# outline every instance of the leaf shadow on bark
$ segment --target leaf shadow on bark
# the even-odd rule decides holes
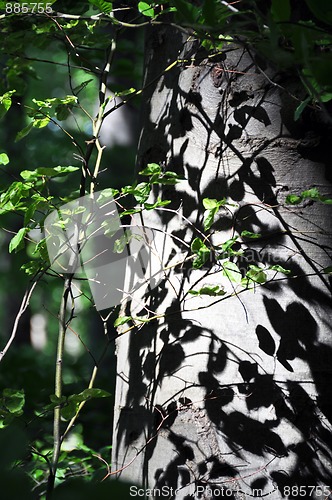
[[[228,198],[239,204],[230,215],[220,214],[215,227],[240,233],[244,230],[264,234],[261,239],[241,244],[246,250],[236,261],[242,269],[250,264],[283,266],[302,278],[286,280],[293,297],[284,309],[280,303],[285,282],[273,281],[265,285],[264,292],[257,300],[265,314],[265,324],[252,322],[248,327],[256,341],[257,352],[253,355],[246,344],[247,331],[243,331],[243,343],[239,346],[221,323],[213,326],[208,306],[198,322],[183,312],[182,294],[191,275],[179,272],[179,296],[174,298],[166,278],[159,288],[148,292],[146,298],[149,309],[157,311],[170,301],[163,320],[145,325],[144,332],[132,332],[128,341],[128,372],[126,405],[120,414],[117,447],[133,447],[145,456],[140,474],[143,483],[161,489],[166,486],[174,492],[168,498],[193,498],[199,485],[216,492],[211,495],[234,497],[260,488],[262,497],[279,489],[282,498],[286,487],[328,485],[331,480],[332,443],[331,428],[326,421],[332,422],[332,398],[330,382],[332,347],[319,339],[319,306],[331,311],[331,301],[326,280],[309,279],[308,264],[314,273],[317,268],[310,256],[310,249],[320,247],[315,241],[307,241],[307,247],[293,232],[279,208],[275,171],[268,154],[273,143],[283,137],[282,130],[266,138],[247,139],[245,130],[253,120],[266,127],[272,123],[266,104],[271,97],[271,86],[249,92],[247,83],[241,84],[241,76],[227,77],[216,91],[221,95],[212,115],[206,110],[201,94],[212,92],[210,69],[206,62],[195,62],[186,93],[181,86],[181,71],[166,75],[158,93],[166,86],[168,95],[156,121],[150,121],[154,94],[150,89],[144,112],[146,118],[140,146],[139,169],[151,162],[157,162],[187,177],[187,189],[155,188],[155,194],[171,200],[171,207],[176,211],[181,206],[183,215],[202,231],[202,215],[197,208],[204,198]],[[199,159],[188,162],[188,151],[195,146],[192,136],[194,125],[205,132],[205,148]],[[190,226],[173,229],[177,237],[189,243],[195,235]],[[166,227],[175,217],[171,212],[159,212],[160,225]],[[291,259],[285,253],[277,254],[278,247],[288,250],[290,244],[302,259]],[[239,166],[235,173],[229,173],[226,155],[236,159]],[[293,361],[305,368],[309,381],[294,372]],[[199,389],[202,399],[194,402],[189,396],[193,388]],[[173,241],[173,255],[184,250]],[[257,201],[250,203],[245,198],[248,191]],[[293,429],[294,441],[289,441],[289,429]],[[226,382],[230,370],[235,381]],[[206,178],[212,160],[213,174]],[[269,212],[269,218],[260,217],[263,211]],[[229,124],[230,107],[234,123]],[[237,57],[239,68],[241,72],[241,57]],[[179,148],[178,138],[185,138]],[[198,356],[203,360],[196,367]]]

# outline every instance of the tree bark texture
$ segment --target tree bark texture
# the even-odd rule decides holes
[[[270,68],[261,66],[245,48],[226,45],[222,57],[208,58],[176,31],[159,27],[148,35],[145,83],[156,81],[145,90],[138,168],[154,161],[186,178],[176,185],[154,190],[154,195],[173,200],[170,206],[145,213],[144,224],[160,231],[155,247],[166,266],[165,279],[145,297],[145,305],[130,305],[125,314],[144,314],[149,310],[165,316],[120,337],[117,343],[117,384],[112,467],[120,477],[149,488],[168,491],[166,498],[266,497],[272,499],[301,495],[293,489],[301,486],[306,497],[322,498],[320,487],[331,486],[332,472],[331,456],[332,390],[331,379],[332,343],[330,327],[331,309],[331,285],[327,275],[318,272],[331,264],[331,208],[318,202],[306,201],[294,206],[284,204],[286,196],[315,186],[326,195],[331,187],[319,115],[313,110],[310,120],[293,121],[294,110],[298,104],[290,94],[302,97],[296,83]],[[244,253],[233,259],[244,273],[250,264],[282,266],[293,271],[290,277],[279,274],[266,284],[242,291],[223,274],[220,263],[208,261],[201,269],[192,270],[190,260],[172,269],[170,265],[189,257],[188,246],[203,228],[203,198],[224,199],[230,203],[219,211],[208,242],[219,245],[237,235],[236,247]],[[187,292],[206,284],[220,284],[229,294],[221,297],[195,296]],[[185,61],[158,78],[159,73],[178,58]],[[244,230],[261,234],[256,240],[239,236]]]

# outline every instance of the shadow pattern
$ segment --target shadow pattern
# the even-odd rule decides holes
[[[147,48],[149,59],[146,82],[155,80],[160,71],[178,57],[178,49],[182,47],[181,59],[189,61],[164,74],[155,86],[148,87],[145,92],[144,123],[140,146],[139,169],[151,162],[159,163],[185,177],[185,186],[155,188],[154,195],[171,200],[170,211],[158,211],[155,220],[146,219],[147,226],[157,225],[174,236],[162,250],[171,258],[189,251],[182,241],[188,244],[203,230],[202,201],[205,197],[230,200],[233,206],[219,211],[209,238],[213,241],[222,235],[223,241],[238,234],[237,248],[243,252],[231,257],[244,274],[250,265],[280,265],[292,271],[291,278],[278,276],[257,289],[234,294],[231,298],[190,298],[189,289],[201,282],[212,282],[222,274],[217,262],[209,262],[200,270],[191,272],[191,264],[165,272],[165,280],[145,297],[145,306],[135,314],[146,314],[146,310],[164,312],[163,317],[119,340],[118,391],[119,410],[115,433],[113,461],[121,476],[127,477],[159,492],[159,498],[295,498],[325,498],[332,479],[332,391],[331,387],[332,343],[330,334],[331,288],[328,277],[320,272],[331,260],[331,218],[326,207],[314,205],[289,208],[283,203],[287,194],[309,187],[308,183],[322,183],[326,176],[325,153],[313,163],[302,156],[301,142],[308,132],[304,119],[297,125],[292,122],[293,102],[270,82],[257,68],[250,55],[240,48],[231,47],[212,61],[194,44],[184,44],[180,33],[159,28],[148,35]],[[261,234],[259,239],[239,237],[244,230]]]

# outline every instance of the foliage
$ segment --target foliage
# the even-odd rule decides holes
[[[137,2],[122,11],[106,0],[90,0],[83,2],[53,1],[46,2],[0,2],[2,77],[0,87],[0,117],[6,125],[16,123],[10,131],[10,148],[3,129],[2,138],[7,150],[0,153],[1,179],[0,211],[2,227],[13,233],[10,240],[4,237],[4,243],[24,278],[29,277],[28,291],[32,293],[34,284],[51,283],[47,293],[61,300],[59,316],[63,334],[74,328],[75,307],[68,317],[70,283],[51,270],[44,238],[39,237],[49,213],[76,198],[92,192],[104,182],[115,200],[122,218],[147,210],[163,211],[172,201],[159,197],[151,202],[150,196],[154,189],[165,186],[171,187],[182,181],[182,177],[156,163],[149,163],[140,173],[141,181],[113,183],[112,177],[102,177],[105,152],[98,136],[105,119],[124,104],[136,106],[142,91],[139,81],[143,68],[135,69],[133,82],[120,88],[118,82],[133,76],[131,57],[140,60],[140,48],[126,34],[133,28],[172,23],[195,37],[205,52],[211,58],[221,54],[224,47],[231,42],[244,44],[281,70],[292,73],[303,87],[295,115],[298,120],[307,106],[324,107],[332,98],[331,11],[326,1],[306,0],[307,12],[295,12],[290,0],[263,2],[243,1],[239,10],[218,0],[198,2],[175,0]],[[88,498],[92,495],[114,494],[122,498],[128,497],[128,485],[100,481],[109,475],[110,445],[104,443],[96,449],[85,442],[87,431],[85,404],[95,426],[102,412],[98,412],[99,401],[111,397],[111,391],[94,387],[97,372],[102,387],[110,388],[99,370],[105,355],[95,357],[77,333],[85,352],[92,360],[89,375],[82,366],[71,369],[61,343],[57,355],[67,372],[61,367],[54,392],[48,380],[46,393],[41,398],[31,389],[38,386],[42,377],[51,378],[54,374],[49,364],[23,362],[37,378],[26,387],[8,384],[9,374],[5,371],[0,402],[1,449],[8,451],[2,455],[2,490],[12,498],[49,498],[54,488],[54,498]],[[266,235],[246,230],[217,245],[212,242],[219,215],[235,207],[226,199],[203,198],[200,225],[196,228],[188,251],[193,270],[206,269],[216,264],[221,274],[232,287],[230,292],[220,284],[202,283],[189,290],[190,295],[226,298],[241,291],[265,285],[274,279],[277,273],[290,277],[290,271],[281,266],[245,262],[244,249]],[[119,311],[112,311],[107,317],[98,317],[107,335],[102,344],[105,353],[111,343],[107,320],[112,319],[112,328],[151,321],[155,318],[117,316]],[[296,195],[288,195],[286,202],[295,205],[307,200],[331,204],[331,199],[321,194],[316,187]],[[83,281],[78,296],[86,308],[91,307],[91,297]],[[116,81],[111,83],[112,97],[106,96],[106,84],[111,70]],[[128,240],[115,240],[116,251],[121,254]],[[57,66],[61,83],[52,84],[52,74]],[[177,65],[188,61],[172,61],[164,73]],[[17,162],[18,151],[26,149],[26,156]],[[52,433],[52,424],[61,435],[58,441]],[[104,234],[113,236],[112,228],[107,227]],[[34,300],[28,292],[25,306]],[[40,67],[47,63],[51,76]],[[91,104],[99,99],[97,112]],[[50,350],[53,356],[56,347],[54,342]],[[35,430],[35,420],[43,431]],[[11,340],[1,356],[7,354]],[[16,125],[17,109],[21,118]],[[69,437],[75,442],[71,449]],[[107,200],[107,189],[102,193]]]

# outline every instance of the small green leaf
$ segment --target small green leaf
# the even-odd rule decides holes
[[[9,159],[6,153],[1,153],[0,156],[0,164],[5,165],[7,165],[9,163]]]
[[[144,208],[147,210],[151,210],[160,207],[166,206],[170,204],[171,202],[170,200],[166,200],[162,201],[159,197],[156,202],[152,204],[148,203],[144,203]]]
[[[22,227],[18,232],[11,240],[9,244],[9,253],[11,253],[15,250],[16,252],[20,250],[24,247],[24,239],[25,235],[29,232],[30,228]]]
[[[236,264],[230,261],[227,261],[223,263],[223,275],[227,277],[230,281],[237,283],[241,283],[242,277],[240,270]]]
[[[292,194],[287,196],[285,201],[286,203],[287,204],[296,205],[302,202],[302,197],[294,194]]]
[[[136,92],[137,90],[134,88],[132,87],[118,92],[117,93],[116,91],[114,95],[117,96],[122,97],[130,95]]]
[[[57,404],[55,405],[60,405],[66,402],[67,398],[64,396],[59,397],[54,394],[53,394],[49,396],[51,402]]]
[[[220,205],[220,202],[219,202],[215,199],[204,198],[203,201],[203,205],[206,210],[218,209]]]
[[[206,285],[204,286],[198,290],[189,290],[189,293],[193,295],[200,296],[198,295],[218,296],[222,296],[226,294],[223,287],[222,287],[218,285]]]
[[[148,17],[154,17],[154,9],[147,3],[142,1],[138,3],[138,9],[140,13]]]
[[[15,138],[15,142],[17,142],[19,141],[25,137],[29,134],[33,127],[33,122],[32,122],[20,131],[17,134]]]
[[[195,238],[191,245],[191,251],[197,255],[193,261],[193,268],[198,269],[202,267],[208,260],[210,256],[210,250],[203,242],[200,238]]]
[[[131,322],[132,318],[131,316],[120,316],[122,317],[118,317],[114,322],[114,327],[117,327],[129,322],[130,320]]]
[[[255,265],[250,265],[248,270],[246,274],[246,279],[247,277],[249,281],[252,281],[256,283],[262,284],[266,282],[267,276],[265,272],[259,267]]]
[[[29,170],[25,170],[20,173],[21,177],[25,180],[35,180],[42,177],[58,177],[79,170],[79,167],[69,166],[58,166],[56,167],[40,167],[35,170],[31,171]]]
[[[225,258],[225,256],[238,255],[244,252],[242,250],[238,251],[233,250],[233,246],[237,241],[237,236],[227,240],[221,245],[222,251],[221,255],[218,256],[218,259]]]
[[[67,105],[61,104],[55,108],[55,113],[57,120],[61,121],[65,120],[69,117],[70,113],[70,109]]]
[[[50,121],[50,117],[47,116],[40,119],[39,118],[34,120],[33,123],[33,127],[36,128],[42,128],[46,127],[49,123]]]
[[[309,96],[303,101],[302,101],[296,109],[294,113],[294,121],[298,121],[300,117],[304,110],[310,102],[312,100],[311,96]]]
[[[112,202],[115,196],[116,196],[119,194],[119,190],[117,189],[111,188],[107,188],[99,192],[99,195],[97,199],[97,203],[101,204],[109,202]]]
[[[111,13],[113,8],[113,7],[112,3],[106,0],[89,0],[89,2],[90,4],[95,6],[101,11],[107,14]]]
[[[124,250],[131,240],[133,236],[131,232],[132,231],[127,230],[123,235],[114,242],[113,251],[114,253],[121,254]]]
[[[320,199],[320,194],[318,189],[314,187],[314,188],[309,189],[304,191],[301,193],[301,197],[304,199],[311,199],[316,201]]]
[[[20,269],[23,271],[29,276],[35,275],[41,268],[42,267],[39,261],[29,261],[21,266]]]
[[[161,172],[161,166],[155,163],[149,163],[146,168],[139,172],[140,176],[141,175],[149,176],[155,174],[160,174]]]
[[[150,194],[151,187],[149,183],[141,182],[143,183],[138,184],[134,190],[133,193],[134,197],[138,203],[145,203],[148,198]]]
[[[197,238],[194,239],[191,245],[191,251],[195,253],[198,253],[203,247],[207,248],[201,239],[197,237]]]
[[[4,389],[3,392],[3,401],[4,405],[8,410],[9,412],[14,414],[17,413],[21,414],[21,412],[23,408],[25,403],[25,399],[24,390],[10,389]]]
[[[12,94],[16,92],[16,90],[12,90],[14,91],[9,91],[4,94],[1,96],[0,97],[0,119],[5,115],[10,108],[12,103],[12,102],[11,98]]]
[[[111,394],[107,391],[97,388],[89,388],[87,389],[86,389],[81,393],[84,398],[84,401],[94,398],[102,398],[111,397]]]
[[[203,224],[204,230],[206,231],[210,229],[214,222],[214,218],[219,209],[219,207],[217,207],[212,209],[204,211]]]
[[[78,405],[80,404],[74,401],[70,401],[72,402],[69,402],[61,408],[61,417],[66,420],[71,420],[76,414],[78,410]]]
[[[332,274],[332,266],[327,266],[329,267],[324,268],[322,272],[325,274]]]
[[[330,198],[324,197],[326,196],[321,196],[320,199],[321,202],[325,204],[332,204],[332,199]]]
[[[154,175],[151,179],[151,183],[156,184],[170,185],[174,185],[181,180],[183,180],[183,177],[171,171],[166,171],[161,175],[155,178]]]
[[[268,270],[271,270],[279,272],[286,275],[290,275],[292,274],[291,270],[286,269],[279,265],[273,265],[269,267]]]
[[[241,232],[241,237],[252,239],[258,239],[262,237],[263,236],[259,233],[255,233],[245,230]]]

